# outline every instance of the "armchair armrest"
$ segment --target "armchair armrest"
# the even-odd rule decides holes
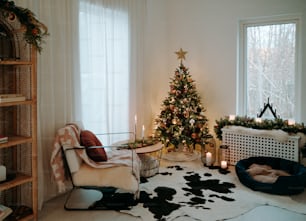
[[[110,145],[94,146],[88,147],[88,149],[102,148],[107,149],[118,149],[116,150],[125,149],[129,149],[129,146],[126,144],[118,144],[116,145]]]
[[[107,156],[113,156],[113,153],[118,156],[119,151],[121,151],[124,155],[128,153],[129,150],[131,154],[130,153],[132,164],[133,166],[137,161],[138,156],[135,150],[136,149],[130,148],[128,144],[115,144],[117,145],[99,146],[93,146],[86,148],[89,149],[104,148],[105,152],[106,152]],[[120,153],[119,155],[121,155]]]
[[[79,157],[75,151],[77,149],[85,149],[85,147],[81,146],[71,147],[67,147],[63,146],[63,150],[67,164],[69,168],[71,174],[72,173],[77,172],[80,168],[82,163],[82,159]]]
[[[88,147],[82,146],[78,146],[63,148],[67,163],[70,169],[71,173],[75,172],[79,170],[81,166],[83,161],[81,157],[77,154],[76,150],[86,150],[82,153],[86,155],[86,159],[88,156],[86,149],[92,149],[103,148],[109,157],[110,156],[114,156],[113,153],[118,156],[119,155],[117,151],[123,150],[128,151],[126,150],[131,151],[131,156],[132,164],[133,166],[135,162],[135,155],[136,153],[134,149],[129,147],[127,144],[119,144],[115,145],[111,145],[95,146]],[[126,153],[127,152],[123,153],[126,154]]]
[[[132,132],[128,132],[130,131],[126,132],[117,132],[103,133],[96,133],[96,135],[111,135],[126,134],[133,134],[133,135],[136,133]]]
[[[115,145],[122,144],[122,141],[127,142],[125,141],[130,141],[135,140],[135,133],[133,132],[112,132],[108,133],[96,133],[96,135],[101,141],[103,145],[107,146],[111,146]]]

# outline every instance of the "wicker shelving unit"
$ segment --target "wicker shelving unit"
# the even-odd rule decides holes
[[[37,220],[37,149],[37,64],[37,53],[35,48],[26,42],[23,37],[22,27],[17,18],[13,19],[7,18],[0,14],[0,94],[21,94],[25,97],[25,101],[9,102],[4,101],[0,102],[0,135],[8,136],[8,142],[0,143],[0,165],[4,165],[7,171],[6,180],[0,183],[0,204],[10,207],[14,210],[20,212],[17,220]],[[13,212],[7,220],[15,220]]]

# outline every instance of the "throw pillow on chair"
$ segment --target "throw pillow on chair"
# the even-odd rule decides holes
[[[82,130],[80,136],[81,141],[81,145],[86,147],[86,152],[89,157],[90,158],[94,161],[96,162],[100,162],[107,161],[107,156],[105,151],[104,148],[101,147],[102,145],[101,141],[98,139],[94,133],[88,130]],[[96,146],[100,146],[96,148],[95,149]]]

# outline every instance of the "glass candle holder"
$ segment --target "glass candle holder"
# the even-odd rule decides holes
[[[221,169],[226,169],[228,168],[229,160],[229,146],[227,145],[220,145],[219,150],[219,162]]]
[[[204,145],[202,146],[201,151],[201,157],[202,163],[206,166],[213,166],[216,160],[216,143],[214,138],[210,138],[206,140]]]

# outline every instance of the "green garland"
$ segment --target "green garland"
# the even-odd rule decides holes
[[[222,128],[226,126],[241,126],[249,128],[258,129],[272,130],[273,129],[277,130],[282,130],[288,133],[296,133],[300,132],[306,134],[306,129],[304,125],[304,123],[300,124],[288,125],[288,120],[283,120],[279,118],[273,119],[274,120],[266,119],[262,120],[262,122],[256,122],[255,118],[246,117],[242,117],[236,116],[234,120],[229,120],[228,116],[224,117],[226,118],[221,118],[220,120],[216,120],[216,124],[214,128],[216,135],[219,140],[222,140]]]
[[[161,141],[157,138],[149,137],[143,140],[139,140],[139,139],[134,142],[125,143],[124,145],[126,145],[130,148],[132,149],[135,148],[145,147],[157,144],[157,143]]]
[[[3,16],[12,20],[17,16],[17,17],[22,25],[25,29],[24,36],[25,41],[30,44],[34,45],[34,47],[39,51],[37,52],[41,52],[42,48],[41,46],[43,42],[43,38],[48,35],[49,35],[47,27],[36,19],[34,13],[27,9],[22,8],[15,5],[14,1],[2,0],[0,0],[0,6],[1,12]]]

